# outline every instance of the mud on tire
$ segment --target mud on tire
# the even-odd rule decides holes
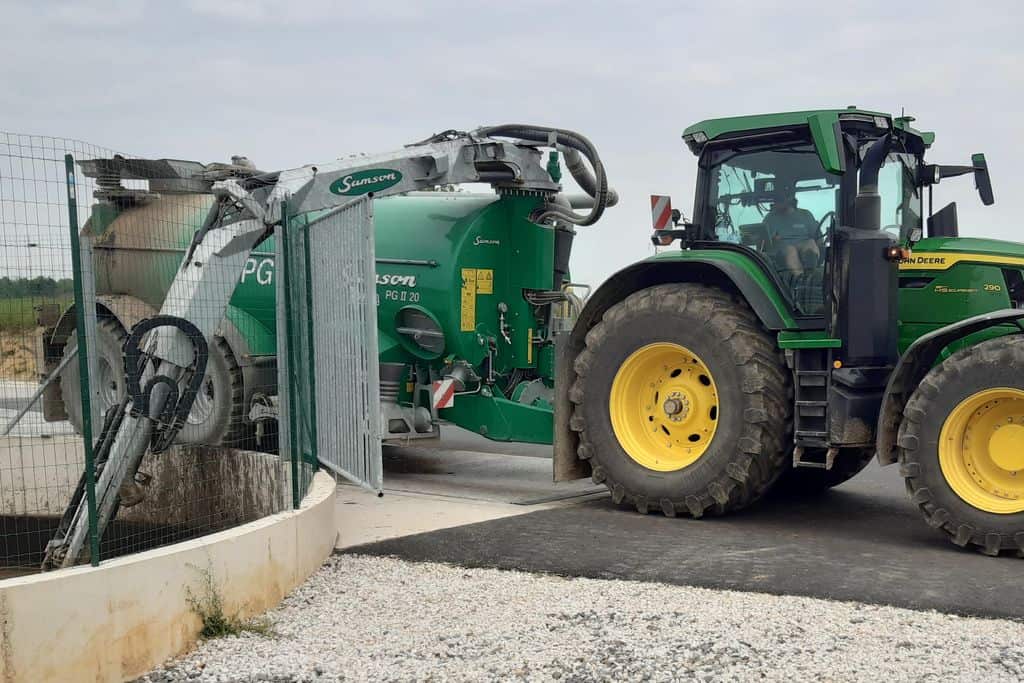
[[[740,509],[760,499],[789,465],[787,447],[791,439],[791,379],[783,358],[773,340],[744,301],[718,288],[692,283],[658,285],[635,293],[609,309],[587,335],[585,347],[573,364],[577,378],[570,390],[573,411],[570,427],[579,434],[578,457],[591,460],[594,481],[608,486],[614,502],[632,504],[642,514],[656,508],[668,516],[720,514]],[[702,358],[715,378],[720,405],[715,435],[704,454],[692,464],[676,471],[660,472],[643,467],[623,450],[612,427],[608,403],[612,383],[620,366],[636,349],[658,342],[673,342],[687,347]]]

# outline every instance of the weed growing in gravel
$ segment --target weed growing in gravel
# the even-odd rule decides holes
[[[186,589],[187,600],[193,611],[200,617],[202,625],[200,637],[204,639],[211,639],[239,635],[245,631],[266,637],[275,636],[271,623],[265,618],[243,620],[234,615],[229,615],[224,611],[223,598],[217,585],[211,566],[201,568],[189,565],[201,575],[201,593],[197,596],[190,588]]]

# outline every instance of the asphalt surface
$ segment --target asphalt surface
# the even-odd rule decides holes
[[[854,479],[824,495],[802,500],[769,499],[749,510],[729,517],[697,520],[638,514],[630,508],[619,508],[606,496],[584,498],[579,502],[516,516],[403,537],[348,549],[350,553],[393,556],[414,561],[433,561],[473,567],[525,570],[571,576],[633,580],[847,600],[964,614],[1024,619],[1024,561],[1013,557],[992,558],[957,548],[927,526],[907,498],[896,469],[872,465]],[[535,451],[516,454],[544,457],[544,448],[534,447]]]

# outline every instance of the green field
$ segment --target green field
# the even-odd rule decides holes
[[[72,298],[67,294],[54,297],[24,296],[20,297],[0,298],[0,331],[8,332],[25,330],[36,327],[36,312],[33,307],[43,304],[52,303],[59,303],[62,309],[67,307],[71,302]]]

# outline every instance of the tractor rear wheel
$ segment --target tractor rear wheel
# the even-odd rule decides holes
[[[985,341],[956,353],[930,371],[907,402],[898,438],[900,464],[909,494],[931,526],[944,532],[956,545],[974,547],[991,556],[1012,549],[1024,556],[1024,336],[1007,336]]]
[[[569,392],[574,406],[571,427],[579,433],[578,456],[591,461],[594,481],[607,485],[616,503],[630,503],[643,513],[659,508],[666,516],[721,514],[747,506],[760,498],[789,464],[785,447],[791,439],[791,383],[782,355],[745,302],[717,288],[691,283],[658,285],[636,292],[609,309],[586,336],[586,346],[574,363],[577,378]]]

